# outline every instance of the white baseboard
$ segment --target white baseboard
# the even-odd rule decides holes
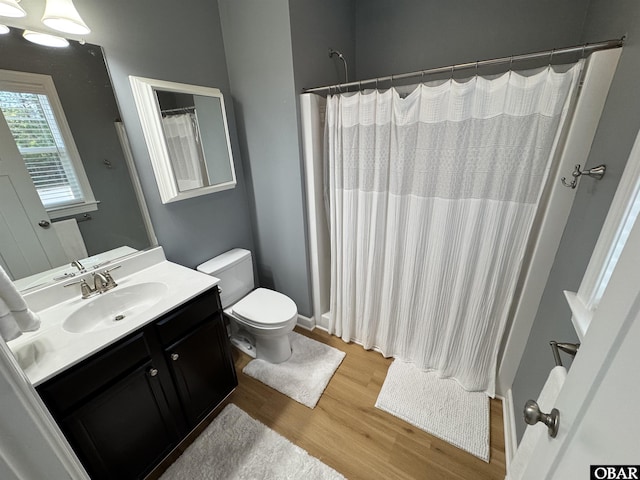
[[[312,331],[313,331],[316,326],[316,323],[313,317],[309,318],[301,315],[299,314],[298,316],[297,325],[307,330]]]
[[[503,416],[505,445],[505,459],[507,474],[509,471],[509,467],[517,448],[517,442],[516,423],[514,405],[513,400],[512,391],[510,388],[502,399],[503,405]]]
[[[323,330],[328,331],[329,325],[329,316],[330,314],[331,313],[327,312],[322,314],[321,318],[317,321],[317,326],[322,328]]]

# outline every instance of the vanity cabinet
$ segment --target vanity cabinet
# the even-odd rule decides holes
[[[38,392],[65,434],[92,479],[131,479],[144,477],[205,417],[236,387],[237,381],[217,288],[202,294],[155,321],[37,387]]]

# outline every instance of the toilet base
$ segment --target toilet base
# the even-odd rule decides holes
[[[252,357],[252,358],[256,358],[256,349],[252,343],[245,337],[233,336],[230,335],[230,343],[244,353]]]
[[[256,336],[256,358],[261,359],[267,362],[274,364],[282,363],[288,360],[292,354],[291,343],[288,335],[282,335],[284,336],[270,337],[262,337]]]
[[[254,358],[261,359],[267,362],[276,364],[284,362],[290,358],[292,353],[290,340],[288,334],[274,336],[272,335],[261,335],[249,332],[245,326],[240,324],[231,317],[228,331],[230,342],[241,351]]]

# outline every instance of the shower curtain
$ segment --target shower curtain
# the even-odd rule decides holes
[[[187,113],[183,114],[165,116],[162,120],[169,154],[178,186],[179,191],[184,191],[204,186],[204,179],[206,175],[204,168],[204,155],[199,138],[195,114]]]
[[[513,72],[491,79],[477,76],[465,82],[449,81],[437,86],[420,85],[404,99],[395,89],[379,92],[336,95],[328,97],[325,133],[331,250],[330,332],[347,341],[357,341],[367,348],[378,348],[383,354],[414,363],[418,367],[458,381],[465,389],[494,395],[497,354],[528,238],[559,135],[581,67],[580,63],[561,74],[550,67],[529,76]]]

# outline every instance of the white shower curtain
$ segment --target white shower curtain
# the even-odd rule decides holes
[[[195,115],[188,113],[164,116],[162,120],[169,154],[178,186],[179,191],[184,191],[204,186],[204,181],[206,173],[203,169],[204,157],[199,138]]]
[[[383,354],[415,363],[417,367],[456,379],[465,389],[494,395],[497,354],[531,227],[557,142],[559,128],[565,115],[582,65],[576,65],[563,74],[549,68],[526,77],[513,71],[493,79],[475,77],[466,82],[449,81],[437,86],[420,85],[404,99],[394,90],[329,96],[327,103],[326,144],[332,268],[329,330],[346,341],[361,342],[365,348],[379,348]]]

